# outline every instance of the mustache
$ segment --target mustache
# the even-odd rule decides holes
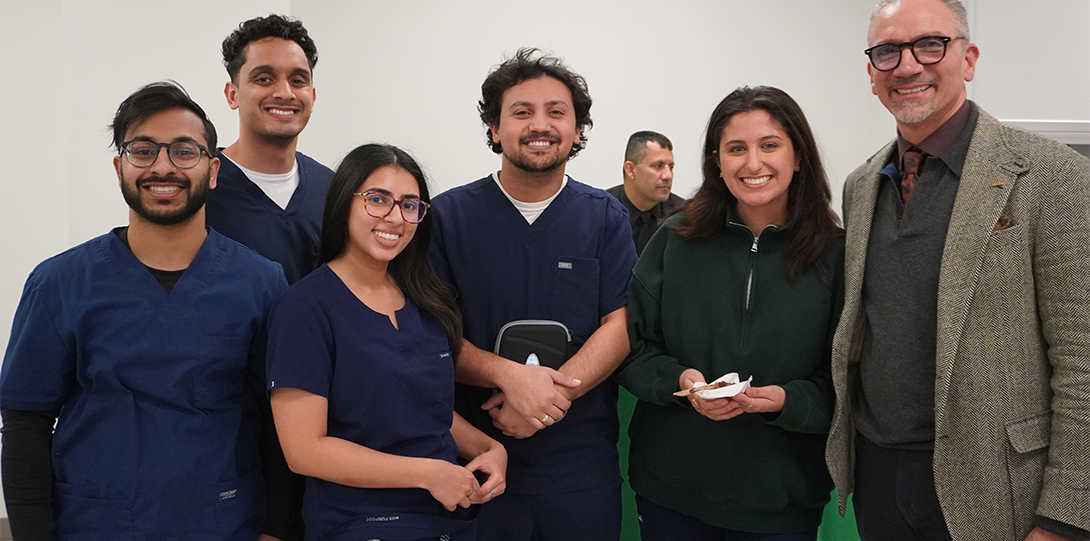
[[[152,183],[167,184],[176,184],[186,188],[190,188],[190,182],[188,178],[169,174],[164,177],[157,174],[153,174],[148,176],[137,179],[135,183],[137,187],[142,187]]]
[[[533,139],[543,139],[547,140],[552,143],[556,143],[560,140],[559,136],[553,133],[549,132],[531,132],[525,136],[520,139],[520,143],[526,143]]]
[[[927,84],[933,84],[933,81],[923,73],[917,73],[910,77],[900,77],[896,78],[890,82],[890,87],[905,85],[922,83]]]

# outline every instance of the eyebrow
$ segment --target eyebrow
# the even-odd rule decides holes
[[[189,142],[198,144],[202,144],[196,139],[192,137],[188,136],[176,136],[170,141],[171,143],[184,142]],[[146,142],[159,143],[155,139],[149,136],[143,135],[138,135],[133,137],[130,141],[139,141]]]
[[[771,139],[784,139],[780,136],[775,134],[771,134],[763,136],[758,140],[763,141]],[[741,143],[745,143],[740,139],[731,139],[733,140],[728,140],[724,142],[724,144]]]
[[[372,192],[377,193],[388,196],[392,198],[395,197],[393,193],[383,188],[376,187],[363,190],[363,192]],[[420,199],[420,196],[417,194],[404,194],[401,199]]]
[[[253,67],[248,73],[251,76],[259,73],[263,73],[267,72],[276,73],[277,71],[276,67],[268,64],[264,64]],[[291,75],[304,75],[311,78],[311,72],[309,68],[295,67],[288,73]]]
[[[544,107],[551,107],[559,105],[563,105],[566,107],[570,107],[568,103],[564,100],[551,100],[544,103]],[[532,107],[534,104],[528,101],[519,101],[511,104],[510,109],[522,107]]]

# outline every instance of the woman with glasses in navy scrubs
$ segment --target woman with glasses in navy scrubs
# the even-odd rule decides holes
[[[437,279],[426,259],[431,227],[427,185],[421,169],[407,153],[393,146],[368,144],[348,153],[331,180],[324,215],[318,269],[288,289],[272,308],[268,360],[268,384],[278,435],[291,469],[308,477],[302,511],[307,539],[368,539],[399,540],[472,539],[475,535],[472,505],[486,502],[504,492],[507,456],[503,447],[454,413],[454,361],[462,334],[460,315],[452,297]]]

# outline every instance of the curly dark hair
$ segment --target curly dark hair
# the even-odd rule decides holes
[[[223,62],[232,82],[236,82],[241,67],[246,63],[245,50],[248,44],[254,41],[270,37],[275,37],[296,42],[301,48],[307,58],[310,69],[313,70],[318,60],[318,55],[316,46],[303,25],[299,20],[275,14],[264,17],[259,17],[242,22],[222,43]]]
[[[829,246],[844,234],[839,219],[831,207],[831,190],[812,131],[804,114],[798,104],[782,90],[768,86],[743,87],[737,89],[724,98],[711,114],[705,133],[702,161],[703,183],[684,208],[686,220],[676,228],[680,236],[687,240],[706,239],[726,228],[728,218],[737,205],[737,200],[720,176],[718,153],[724,130],[735,114],[755,110],[764,110],[778,123],[789,137],[800,168],[789,184],[787,205],[788,219],[792,224],[786,274],[791,281],[814,267],[825,276],[832,270],[823,268],[822,256]]]
[[[547,76],[554,78],[565,84],[571,93],[576,117],[576,125],[581,134],[579,143],[573,144],[568,157],[573,158],[586,147],[587,138],[586,133],[594,126],[590,114],[592,102],[585,79],[566,66],[560,58],[544,54],[538,48],[519,48],[514,57],[507,59],[492,70],[482,85],[482,96],[478,104],[480,117],[485,126],[486,141],[494,153],[501,154],[503,150],[501,144],[492,140],[490,127],[499,123],[503,94],[510,88],[526,80]]]

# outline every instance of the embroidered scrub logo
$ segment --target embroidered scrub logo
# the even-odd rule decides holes
[[[570,262],[558,262],[558,268],[561,269],[569,269],[567,270],[573,269],[573,264]]]
[[[233,489],[219,493],[219,500],[222,501],[235,498],[237,495],[237,489]]]
[[[391,516],[382,516],[366,517],[365,522],[381,522],[396,521],[400,519],[400,517],[396,515]]]
[[[447,358],[451,356],[451,354],[449,351],[440,354],[440,358]]]

